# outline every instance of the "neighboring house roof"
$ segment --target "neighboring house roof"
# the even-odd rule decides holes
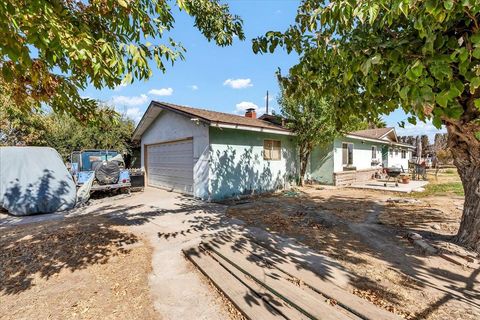
[[[377,139],[381,139],[388,135],[390,132],[394,131],[394,127],[387,127],[385,128],[379,128],[362,130],[354,131],[349,133],[349,134],[367,138]]]
[[[133,135],[133,140],[139,140],[141,136],[152,123],[160,113],[163,110],[168,110],[207,123],[212,126],[237,129],[251,130],[256,131],[273,132],[283,134],[292,134],[289,130],[283,127],[261,119],[251,118],[246,117],[243,115],[238,115],[184,106],[163,102],[152,101],[136,128]]]
[[[398,142],[398,138],[394,127],[388,127],[386,128],[380,128],[361,130],[351,132],[347,134],[347,137],[357,139],[363,139],[374,142],[378,142],[386,144],[391,144],[403,147],[414,149],[414,146]]]

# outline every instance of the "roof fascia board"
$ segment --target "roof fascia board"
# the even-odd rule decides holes
[[[258,132],[273,133],[275,134],[292,136],[294,135],[291,131],[277,130],[259,127],[249,126],[238,125],[225,123],[217,122],[212,122],[210,125],[213,127],[225,128],[230,129],[234,129],[250,131]]]
[[[366,141],[380,143],[388,145],[393,145],[415,149],[415,147],[410,145],[398,143],[390,141],[364,137],[351,134],[347,134],[345,137],[358,140],[364,140]]]
[[[135,137],[137,134],[137,132],[141,126],[142,125],[143,125],[145,119],[149,117],[149,111],[151,110],[153,103],[153,101],[152,101],[147,108],[147,109],[143,115],[141,119],[137,125],[132,135],[132,139],[135,140],[136,140]],[[141,137],[141,135],[145,132],[142,132],[138,138],[139,140]]]

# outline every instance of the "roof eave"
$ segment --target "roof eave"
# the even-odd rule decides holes
[[[231,129],[244,130],[248,131],[261,132],[271,133],[283,135],[293,136],[294,134],[293,132],[283,129],[268,128],[256,126],[253,126],[249,125],[249,126],[230,123],[224,122],[220,122],[216,121],[218,122],[212,122],[211,121],[210,126],[215,127]]]
[[[351,134],[347,134],[346,137],[349,138],[360,140],[363,140],[373,142],[380,143],[388,145],[394,145],[408,148],[415,149],[415,147],[410,145],[400,143],[391,141],[373,138],[369,138],[357,135]]]

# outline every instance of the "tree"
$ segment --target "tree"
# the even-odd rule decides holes
[[[303,186],[306,171],[311,153],[314,147],[333,141],[337,133],[335,125],[334,112],[332,105],[328,103],[325,98],[318,98],[313,93],[300,99],[293,99],[282,95],[278,101],[281,108],[282,116],[286,118],[286,126],[295,133],[299,151],[299,160],[300,166],[299,181],[299,185]]]
[[[0,146],[37,145],[41,145],[45,143],[45,139],[44,139],[47,128],[41,112],[24,113],[13,105],[11,97],[7,94],[4,89],[6,85],[0,81]],[[31,103],[28,99],[25,103]]]
[[[471,0],[453,1],[422,0],[335,1],[317,0],[302,0],[295,22],[286,32],[270,31],[253,42],[253,51],[258,52],[273,52],[277,46],[283,46],[289,51],[295,50],[301,54],[301,61],[291,71],[299,88],[321,91],[335,98],[339,106],[338,112],[346,117],[350,114],[386,114],[400,107],[409,115],[410,122],[431,120],[438,129],[444,123],[448,132],[448,143],[463,184],[465,195],[465,205],[459,230],[456,238],[459,243],[480,251],[480,136],[480,2]],[[301,90],[291,90],[296,94],[301,94]]]
[[[131,148],[131,139],[135,126],[134,122],[130,119],[122,115],[117,121],[111,122],[106,119],[102,119],[96,124],[85,125],[84,123],[80,123],[77,119],[70,115],[62,115],[51,113],[44,117],[43,121],[48,124],[48,129],[44,137],[45,144],[57,150],[65,160],[69,156],[72,151],[86,149],[103,149],[116,150],[121,153],[129,153]],[[111,107],[105,107],[103,108],[114,109]]]
[[[351,131],[370,128],[371,124],[382,124],[382,119],[374,119],[370,122],[364,121],[358,117],[352,115],[349,120],[342,123],[338,121],[334,104],[331,103],[328,98],[317,92],[310,92],[302,97],[298,96],[289,96],[286,94],[287,90],[285,86],[289,86],[289,77],[282,77],[278,72],[278,78],[281,90],[281,95],[278,101],[281,108],[281,114],[285,118],[287,127],[294,133],[299,150],[299,161],[300,165],[299,182],[300,187],[304,185],[304,179],[311,153],[316,146],[325,146],[332,142],[335,138]]]
[[[385,128],[386,126],[386,122],[380,117],[376,117],[378,118],[371,119],[368,121],[367,122],[367,129]]]
[[[0,40],[0,76],[9,86],[10,93],[17,105],[25,111],[29,112],[32,105],[23,103],[28,99],[34,99],[37,109],[45,102],[56,112],[73,114],[80,120],[97,120],[98,111],[112,111],[98,108],[95,100],[81,97],[79,91],[90,84],[99,89],[107,87],[112,88],[124,82],[130,82],[134,79],[142,80],[149,79],[152,74],[150,61],[153,60],[161,71],[165,72],[166,68],[165,64],[183,58],[184,46],[165,36],[174,26],[171,2],[154,0],[57,0],[53,1],[35,0],[5,0],[0,3],[0,29],[2,33]],[[221,46],[230,45],[235,35],[244,40],[240,17],[231,14],[227,5],[221,3],[217,0],[178,0],[174,2],[178,8],[194,18],[195,27],[208,39]]]
[[[421,156],[425,157],[427,154],[430,148],[430,144],[429,139],[427,135],[421,135],[420,138],[420,142],[422,145],[422,154]]]

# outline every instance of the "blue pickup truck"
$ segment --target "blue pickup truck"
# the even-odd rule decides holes
[[[91,187],[91,191],[121,189],[129,189],[131,185],[130,175],[129,171],[125,167],[125,163],[121,154],[114,150],[106,150],[92,149],[92,150],[73,151],[70,158],[71,166],[70,171],[78,188],[79,187],[86,183],[93,177],[93,183]]]

